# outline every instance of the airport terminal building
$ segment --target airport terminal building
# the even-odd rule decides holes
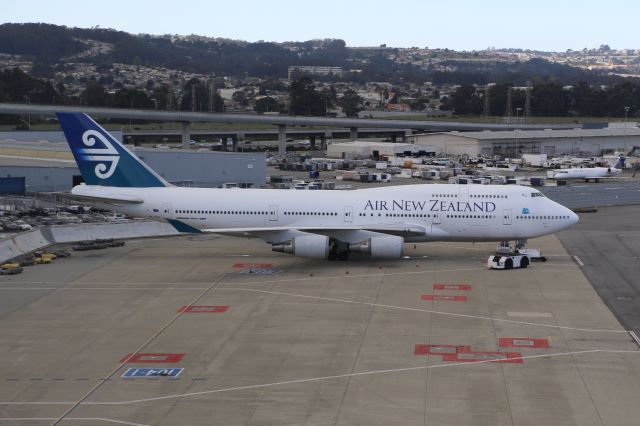
[[[367,159],[372,158],[377,159],[383,156],[409,155],[418,154],[422,147],[415,144],[405,143],[375,142],[371,141],[354,141],[356,142],[334,143],[327,146],[327,158],[352,159]]]
[[[633,123],[628,123],[628,127],[611,127],[596,129],[536,130],[489,131],[469,132],[444,132],[412,135],[409,139],[418,145],[422,145],[424,150],[448,155],[489,156],[497,155],[511,157],[515,157],[524,153],[545,154],[552,156],[572,155],[579,156],[597,156],[603,154],[618,152],[628,153],[634,146],[640,146],[640,129]]]

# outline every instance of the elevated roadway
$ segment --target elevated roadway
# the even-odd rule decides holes
[[[277,140],[279,136],[279,128],[263,128],[261,129],[227,130],[213,129],[192,129],[189,136],[194,140],[204,139],[211,140],[220,139],[226,151],[228,140],[232,141],[233,151],[237,151],[239,141],[270,141]],[[331,139],[343,139],[352,137],[349,128],[324,128],[316,127],[294,128],[288,127],[286,131],[287,142],[292,138],[298,141],[308,139],[312,149],[316,149],[316,141],[320,141],[320,149],[326,149],[326,140]],[[123,128],[123,136],[124,140],[135,143],[163,140],[176,142],[181,140],[183,131],[175,129],[156,129],[152,130],[140,129],[127,130]],[[358,128],[358,138],[388,138],[393,142],[404,140],[408,131],[400,129],[368,128]]]
[[[44,105],[0,103],[0,114],[34,114],[48,116],[53,116],[57,112],[81,112],[86,113],[93,117],[100,117],[157,121],[181,122],[183,126],[182,133],[182,143],[187,146],[191,137],[190,123],[199,122],[244,124],[253,124],[257,123],[278,126],[279,151],[283,154],[286,149],[286,138],[287,126],[309,126],[349,128],[351,140],[357,139],[359,128],[399,129],[409,133],[415,130],[420,131],[453,131],[510,130],[516,128],[525,130],[544,129],[564,129],[576,127],[570,124],[509,124],[435,121],[344,118],[306,117],[282,115],[264,115],[170,111],[145,110],[92,107]]]

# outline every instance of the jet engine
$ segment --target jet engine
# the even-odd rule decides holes
[[[400,258],[402,254],[404,242],[404,238],[398,236],[386,235],[385,236],[373,237],[362,242],[353,244],[349,244],[349,250],[352,252],[368,253],[371,258]]]
[[[277,252],[288,253],[303,257],[316,258],[327,258],[329,254],[329,247],[330,241],[329,237],[320,235],[309,235],[299,236],[285,242],[272,244],[272,250]]]

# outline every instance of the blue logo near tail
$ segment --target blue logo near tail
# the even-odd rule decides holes
[[[77,113],[58,113],[57,116],[81,173],[86,184],[119,187],[155,187],[168,186],[167,182],[158,175],[105,130],[85,114]]]

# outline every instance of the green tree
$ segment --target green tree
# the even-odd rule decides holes
[[[534,86],[531,92],[531,100],[532,110],[539,116],[567,116],[570,105],[570,99],[568,94],[559,83],[545,83],[543,84],[539,84]]]
[[[524,105],[526,96],[526,92],[521,90],[514,90],[511,83],[506,84],[497,84],[489,88],[489,100],[490,106],[489,108],[492,115],[499,116],[508,115],[506,109],[508,101],[507,102],[509,90],[511,93],[511,102],[512,110],[510,111],[510,115],[515,115],[516,108],[524,108]]]
[[[118,91],[112,96],[111,102],[111,106],[117,108],[151,109],[153,109],[154,105],[147,94],[143,91],[131,88],[126,88]]]
[[[603,90],[592,88],[587,82],[581,81],[576,84],[569,93],[571,100],[571,113],[582,116],[605,116],[607,113],[606,94]]]
[[[334,86],[330,85],[328,88],[324,88],[321,92],[321,96],[325,99],[327,108],[328,109],[334,108],[336,104],[338,99],[337,96],[337,92]]]
[[[278,103],[276,99],[267,96],[257,100],[254,106],[254,110],[259,113],[272,112],[280,112],[282,109],[282,105]]]
[[[464,85],[459,87],[451,97],[450,104],[451,102],[451,107],[455,114],[460,115],[477,115],[481,114],[483,105],[482,104],[482,100],[477,93],[475,87],[466,85]]]
[[[607,99],[608,115],[612,116],[621,117],[625,117],[625,107],[629,107],[629,112],[626,114],[631,117],[635,115],[640,109],[640,85],[635,84],[630,81],[626,81],[608,89],[606,97]]]
[[[213,92],[213,98],[211,98],[212,91],[209,86],[205,84],[198,79],[193,78],[184,85],[182,92],[182,96],[180,104],[180,110],[187,111],[191,111],[191,110],[204,112],[208,111],[217,112],[224,112],[224,101],[218,93]],[[192,100],[192,95],[196,96]]]
[[[232,100],[236,102],[240,105],[244,107],[248,106],[249,102],[249,101],[244,91],[237,91],[232,94]]]
[[[93,80],[91,80],[86,83],[85,90],[81,93],[80,98],[83,104],[90,106],[107,106],[108,96],[105,88],[97,82]]]
[[[338,99],[338,103],[341,107],[344,114],[348,117],[358,117],[358,113],[363,110],[363,106],[364,102],[363,98],[358,95],[353,89],[349,89],[344,92],[342,97]]]
[[[327,103],[323,97],[318,93],[312,80],[309,77],[305,76],[291,83],[290,90],[290,114],[296,115],[326,116],[326,111]]]
[[[157,104],[157,109],[164,110],[171,110],[173,107],[173,102],[171,88],[166,84],[162,84],[155,87],[152,93],[152,100],[155,100],[156,106]]]

